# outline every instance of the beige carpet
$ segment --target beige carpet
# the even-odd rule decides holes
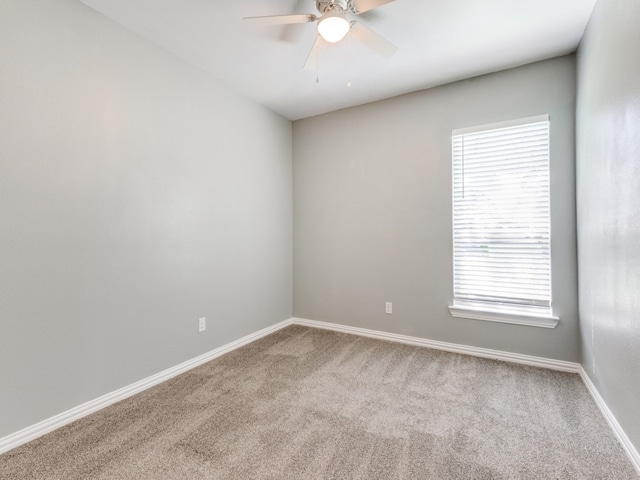
[[[0,456],[0,479],[20,479],[464,479],[638,479],[631,464],[577,375],[499,362],[297,326],[292,326]]]

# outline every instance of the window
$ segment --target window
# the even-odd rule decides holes
[[[452,136],[453,182],[454,301],[449,310],[453,316],[555,328],[558,319],[552,316],[551,305],[549,136],[549,121],[546,115],[505,123],[454,131]]]

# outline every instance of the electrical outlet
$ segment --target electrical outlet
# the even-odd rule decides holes
[[[391,315],[392,313],[392,302],[386,302],[385,305],[385,313]]]
[[[206,330],[206,317],[203,317],[199,318],[199,332],[202,332]]]

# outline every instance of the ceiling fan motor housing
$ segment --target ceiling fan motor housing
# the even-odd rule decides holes
[[[347,13],[349,9],[349,4],[348,0],[316,0],[316,6],[318,11],[323,14],[328,12],[332,12],[336,13],[343,14]]]

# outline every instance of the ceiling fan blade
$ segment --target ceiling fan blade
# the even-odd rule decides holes
[[[370,25],[379,22],[383,17],[384,19],[384,13],[382,13],[378,10],[370,10],[359,15],[360,18],[366,20],[366,23]]]
[[[350,33],[353,38],[372,50],[383,58],[388,58],[395,54],[398,48],[393,44],[362,24],[352,21]]]
[[[311,50],[304,66],[303,70],[308,71],[316,69],[318,63],[319,57],[322,53],[327,45],[327,42],[319,35],[317,35],[316,40]]]
[[[317,20],[316,16],[312,14],[294,14],[290,15],[261,16],[255,17],[244,17],[243,20],[250,20],[252,23],[266,26],[273,25],[296,24],[309,23]]]
[[[300,27],[300,24],[290,24],[282,26],[280,36],[280,40],[292,43],[297,43],[300,39],[303,32],[304,27]],[[294,7],[291,12],[303,12],[309,0],[296,0]]]
[[[379,7],[392,2],[396,0],[353,0],[353,12],[356,14],[360,14]]]

